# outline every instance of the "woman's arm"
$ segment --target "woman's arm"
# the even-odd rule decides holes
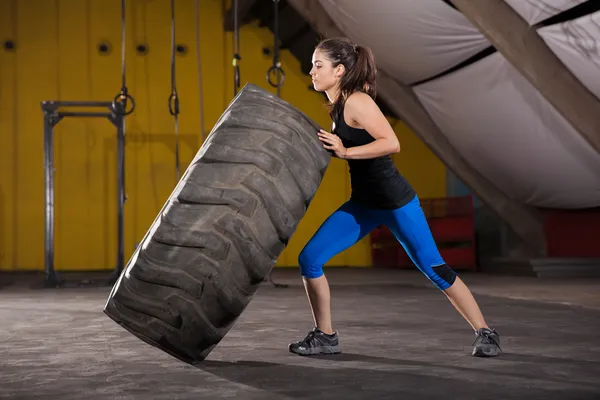
[[[369,144],[348,148],[343,146],[338,136],[322,131],[318,135],[326,144],[325,148],[333,150],[337,157],[347,159],[369,159],[400,152],[400,144],[393,130],[385,117],[371,97],[363,93],[358,92],[351,95],[345,103],[345,114],[346,118],[367,131],[375,140]]]
[[[346,158],[351,159],[363,159],[374,158],[399,152],[400,150],[400,144],[394,131],[381,111],[373,99],[366,94],[358,92],[349,97],[345,105],[346,117],[367,131],[375,140],[375,141],[365,145],[353,147],[346,150]]]

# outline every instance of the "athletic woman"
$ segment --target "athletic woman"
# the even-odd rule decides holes
[[[352,192],[349,200],[327,218],[301,252],[299,258],[301,273],[316,327],[303,339],[289,345],[289,351],[300,355],[333,354],[341,352],[338,335],[332,326],[329,286],[322,267],[330,258],[352,246],[379,225],[385,225],[394,234],[418,269],[444,294],[475,331],[476,338],[472,356],[497,356],[499,348],[499,335],[486,324],[478,305],[468,288],[440,256],[415,191],[395,167],[390,155],[400,151],[400,145],[395,133],[374,101],[376,94],[376,64],[370,48],[354,45],[346,37],[323,40],[314,50],[310,74],[315,90],[327,93],[333,126],[332,133],[322,130],[317,133],[325,148],[338,158],[348,160]]]

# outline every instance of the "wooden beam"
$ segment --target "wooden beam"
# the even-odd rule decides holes
[[[600,155],[600,100],[579,81],[571,71],[567,68],[547,45],[538,33],[536,28],[531,26],[508,4],[503,0],[451,0],[455,6],[490,42],[557,110]]]
[[[388,105],[446,166],[458,176],[472,191],[502,218],[529,247],[535,255],[542,256],[546,255],[546,244],[541,216],[536,210],[518,203],[511,199],[465,160],[448,140],[420,102],[411,87],[402,84],[386,73],[380,70],[378,74],[378,94],[385,99]],[[318,1],[308,0],[288,0],[288,3],[312,25],[314,29],[325,37],[345,36]]]
[[[245,18],[256,1],[257,0],[238,0],[238,23],[241,27]],[[232,32],[234,29],[234,17],[233,0],[232,1],[232,6],[225,12],[223,24],[225,32]]]

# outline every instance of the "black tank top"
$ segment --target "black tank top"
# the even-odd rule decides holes
[[[410,184],[399,172],[390,156],[383,156],[372,159],[348,160],[351,182],[351,199],[368,208],[381,209],[395,209],[403,206],[413,199],[416,193]],[[343,107],[335,123],[335,128],[333,133],[340,137],[344,147],[348,148],[367,144],[376,140],[364,129],[359,129],[347,125],[343,117],[344,113]]]

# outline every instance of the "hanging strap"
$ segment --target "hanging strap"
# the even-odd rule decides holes
[[[113,108],[116,112],[120,112],[124,115],[129,115],[135,110],[135,100],[128,92],[126,81],[126,18],[125,13],[126,9],[125,0],[121,0],[121,12],[122,34],[122,86],[120,92],[115,97],[113,101]],[[131,108],[127,111],[127,103],[128,99],[131,103]],[[116,107],[118,103],[121,107]]]
[[[176,138],[175,149],[176,176],[178,181],[180,177],[179,147],[178,117],[180,109],[179,108],[179,100],[176,87],[176,68],[175,53],[176,49],[175,38],[175,0],[171,0],[171,92],[168,103],[170,114],[174,117],[175,133]]]
[[[278,8],[279,0],[273,0],[274,4],[274,48],[272,66],[268,70],[266,75],[268,83],[273,87],[277,88],[277,96],[280,97],[280,88],[283,84],[285,80],[285,72],[281,67],[281,63],[279,57],[279,48],[280,44],[279,31],[279,15]],[[274,83],[271,78],[273,72],[275,72],[276,78]]]
[[[234,27],[234,32],[233,39],[234,41],[233,46],[234,52],[232,64],[234,68],[234,96],[236,96],[241,84],[241,81],[239,63],[241,59],[239,45],[239,32],[238,9],[238,0],[233,0]]]
[[[201,58],[200,35],[200,12],[199,1],[201,0],[196,0],[195,4],[196,18],[196,43],[197,65],[198,84],[199,100],[200,131],[201,139],[201,143],[203,143],[205,135],[204,120],[203,84],[202,73]]]

